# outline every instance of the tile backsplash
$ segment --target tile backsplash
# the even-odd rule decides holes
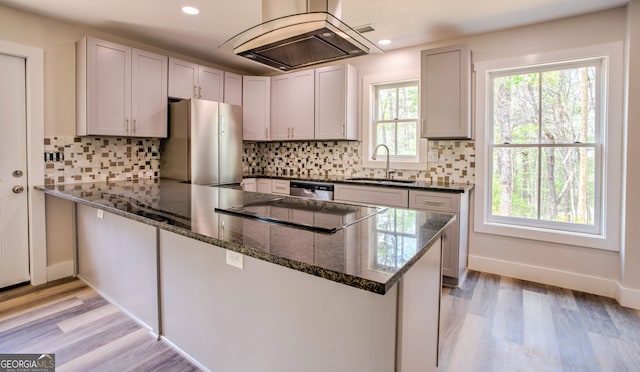
[[[362,149],[362,142],[348,141],[332,141],[320,142],[311,141],[307,142],[267,142],[261,143],[243,142],[244,175],[327,176],[351,177],[356,176],[383,177],[385,170],[381,169],[363,167],[361,157],[364,153]],[[473,183],[475,179],[475,143],[471,141],[431,141],[428,149],[438,151],[439,159],[437,163],[429,163],[424,170],[397,170],[396,178],[424,180],[433,183]]]
[[[60,157],[60,161],[45,161],[45,184],[73,183],[103,181],[149,179],[158,177],[160,165],[159,158],[159,139],[141,138],[96,137],[52,137],[44,139],[44,147],[45,153],[62,153],[64,158]]]
[[[156,178],[160,176],[159,139],[106,137],[52,137],[44,139],[45,153],[63,153],[59,161],[46,161],[45,166],[45,184],[75,183],[114,180],[131,180]],[[245,175],[330,176],[352,177],[357,176],[384,177],[384,169],[362,167],[362,142],[350,141],[327,141],[323,142],[306,141],[302,142],[269,142],[265,143],[243,142],[243,171]],[[424,180],[433,183],[473,183],[475,178],[475,149],[473,141],[434,141],[429,143],[429,150],[438,150],[439,158],[438,163],[429,163],[425,170],[397,170],[396,178]]]

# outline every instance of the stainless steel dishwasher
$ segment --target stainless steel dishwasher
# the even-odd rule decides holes
[[[312,182],[290,181],[290,195],[295,196],[307,197],[308,198],[324,200],[333,200],[334,190],[334,184],[316,182]]]

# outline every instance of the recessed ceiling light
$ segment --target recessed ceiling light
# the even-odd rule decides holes
[[[181,8],[182,12],[183,12],[190,15],[195,15],[199,14],[200,11],[197,8],[189,6],[185,6]]]
[[[381,39],[383,40],[379,40],[378,43],[380,45],[389,45],[391,42],[391,40],[387,39]]]

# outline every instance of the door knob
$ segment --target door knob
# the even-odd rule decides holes
[[[12,174],[15,177],[19,177],[23,176],[23,171],[19,170],[14,170]]]
[[[12,191],[17,194],[22,193],[24,191],[24,187],[20,185],[17,185],[12,188]]]

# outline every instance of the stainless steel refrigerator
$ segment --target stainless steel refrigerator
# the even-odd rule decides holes
[[[160,176],[164,178],[173,179],[201,185],[215,185],[240,183],[242,179],[242,110],[241,106],[203,100],[191,99],[169,104],[169,136],[161,141],[160,150]]]

